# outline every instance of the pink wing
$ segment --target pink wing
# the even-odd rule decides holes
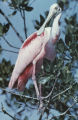
[[[18,80],[17,86],[15,86],[19,89],[17,90],[23,91],[25,88],[25,86],[28,80],[32,75],[33,68],[33,64],[31,64],[33,63],[29,64],[19,77]]]
[[[14,88],[13,87],[16,82],[18,78],[23,72],[27,67],[28,66],[32,63],[34,59],[40,52],[42,48],[43,42],[42,37],[43,39],[44,35],[43,33],[39,36],[38,37],[36,33],[35,33],[33,34],[25,41],[20,50],[19,53],[15,66],[13,71],[9,85],[10,88]]]
[[[29,78],[32,77],[33,66],[32,62],[31,64],[29,64],[19,77],[18,79],[17,86],[15,86],[19,89],[17,90],[23,91],[25,88],[25,86]],[[43,59],[42,59],[38,61],[36,65],[36,75],[37,73],[38,72],[39,72],[41,68],[41,66],[43,63]]]

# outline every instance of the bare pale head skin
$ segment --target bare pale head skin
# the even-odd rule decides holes
[[[57,13],[57,14],[62,11],[61,10],[60,6],[56,3],[54,3],[54,4],[50,6],[50,8],[49,12],[52,16],[53,15]]]

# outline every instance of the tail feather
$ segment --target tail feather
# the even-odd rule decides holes
[[[32,77],[33,66],[32,62],[31,64],[29,64],[21,74],[21,75],[16,74],[16,72],[13,72],[12,75],[11,79],[9,83],[9,86],[8,87],[12,89],[13,88],[18,88],[18,90],[23,91],[25,88],[25,86],[29,78]],[[40,71],[41,66],[43,62],[43,60],[41,60],[37,62],[36,69],[36,73]]]
[[[28,80],[32,75],[33,65],[31,63],[30,66],[29,64],[20,76],[19,75],[17,86],[18,90],[23,91],[25,88],[25,86]]]
[[[8,87],[11,88],[11,89],[16,87],[17,85],[18,74],[17,74],[13,71],[10,82],[9,83]]]
[[[33,75],[32,74],[33,65],[31,64],[27,66],[25,70],[24,70],[20,76],[18,76],[14,71],[12,74],[11,79],[9,83],[8,87],[12,89],[13,88],[18,88],[18,90],[23,91],[25,88],[26,82],[27,84],[28,78],[29,78]]]

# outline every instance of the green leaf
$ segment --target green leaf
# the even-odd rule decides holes
[[[26,12],[27,10],[28,12],[33,10],[33,7],[26,6],[25,8]]]
[[[0,36],[4,36],[2,35],[5,34],[7,31],[8,33],[9,27],[9,23],[2,25],[0,22]]]
[[[35,26],[35,29],[38,30],[39,30],[40,27],[39,26]]]
[[[50,77],[42,77],[39,79],[39,83],[40,83],[44,85],[50,80]]]
[[[8,22],[7,25],[6,23],[3,27],[3,33],[7,33],[9,29],[10,26]]]
[[[40,17],[40,23],[43,24],[43,23],[45,20],[45,19],[41,14]]]
[[[39,25],[40,25],[39,21],[35,20],[36,24]]]
[[[15,11],[17,10],[13,11],[13,13],[7,16],[12,16],[16,15],[17,11]]]
[[[0,54],[2,51],[2,47],[0,45]]]
[[[3,26],[0,22],[0,36],[4,35],[3,34]]]

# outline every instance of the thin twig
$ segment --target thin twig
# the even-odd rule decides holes
[[[5,89],[0,87],[1,90],[5,91],[14,95],[28,99],[38,100],[40,99],[36,98],[29,96],[19,94],[14,92],[10,90]],[[59,93],[52,97],[52,99],[53,99],[59,96],[60,95],[61,95],[66,92],[73,87],[71,86],[69,87],[63,91]],[[48,97],[47,98],[43,97],[41,98],[43,99],[47,99]],[[77,83],[73,84],[74,85]],[[51,90],[51,92],[52,92],[52,91]]]
[[[4,109],[3,105],[3,103],[1,108],[3,113],[7,115],[13,119],[14,120],[20,120],[14,117],[10,114]]]
[[[44,97],[42,97],[42,99],[46,99],[50,97],[52,94],[56,84],[57,79],[56,79],[52,88],[52,89],[48,95]]]
[[[27,33],[26,22],[25,11],[23,10],[24,11],[20,10],[20,13],[22,18],[24,22],[24,30],[25,36],[27,39]],[[23,12],[23,13],[22,14],[22,12]]]
[[[72,86],[69,87],[63,91],[53,96],[52,99],[53,99],[59,96],[60,95],[61,95],[71,89],[72,89]]]
[[[0,87],[0,89],[8,93],[10,93],[14,95],[28,99],[38,100],[38,98],[35,98],[30,96],[22,95],[18,93],[13,92],[13,91],[5,89]]]
[[[25,37],[27,38],[27,33],[26,22],[25,11],[23,9],[23,14],[24,26]]]
[[[78,66],[72,65],[72,67],[76,68],[77,70],[78,68]]]
[[[20,14],[23,19],[23,17],[22,10],[20,8],[19,12],[20,10]]]
[[[42,99],[46,99],[50,97],[52,94],[56,84],[58,76],[59,76],[60,72],[59,72],[56,77],[55,80],[54,84],[51,91],[50,92],[47,96],[43,97],[42,98]]]
[[[15,28],[12,24],[11,22],[2,10],[0,8],[0,12],[5,18],[12,28],[18,37],[21,42],[24,42],[23,38],[22,38]]]
[[[71,108],[76,104],[76,102],[74,103],[64,112],[59,115],[62,116],[66,114],[70,109]]]
[[[66,113],[77,103],[76,99],[75,102],[64,112],[58,115],[54,116],[47,120],[52,120],[53,118],[62,116],[66,115]]]
[[[19,50],[20,48],[14,46],[9,42],[8,41],[4,36],[2,36],[3,40],[11,47]]]

